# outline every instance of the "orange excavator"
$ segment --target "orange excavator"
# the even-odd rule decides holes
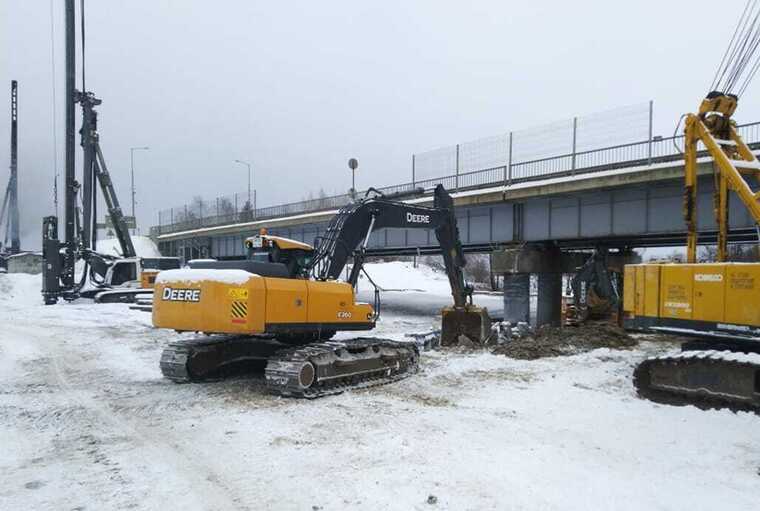
[[[270,390],[281,395],[313,398],[349,389],[387,383],[417,371],[419,354],[414,344],[370,337],[336,341],[328,340],[338,331],[368,331],[375,327],[380,311],[379,293],[376,287],[374,305],[355,301],[355,289],[363,264],[370,235],[375,230],[387,227],[433,229],[440,245],[454,303],[442,311],[442,344],[454,343],[462,334],[474,342],[483,342],[490,334],[490,320],[486,310],[472,304],[472,288],[464,281],[463,270],[466,263],[462,250],[451,196],[438,184],[432,206],[415,205],[389,199],[378,193],[344,207],[332,220],[316,247],[289,239],[263,234],[247,239],[248,259],[241,261],[202,261],[191,263],[190,269],[162,271],[156,278],[153,307],[153,322],[156,327],[185,332],[202,332],[209,335],[188,341],[174,342],[163,351],[160,366],[165,377],[178,382],[197,381],[217,376],[226,369],[239,364],[252,362],[265,365],[266,384]],[[353,257],[353,265],[346,281],[341,280],[348,259]]]

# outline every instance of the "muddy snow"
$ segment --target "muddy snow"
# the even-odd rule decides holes
[[[310,401],[279,398],[266,394],[258,375],[205,384],[177,385],[162,379],[157,363],[163,346],[178,335],[151,328],[150,315],[119,304],[95,305],[87,302],[41,306],[39,276],[0,275],[0,510],[207,509],[211,510],[454,509],[757,509],[760,498],[760,417],[751,414],[658,405],[637,398],[631,384],[632,368],[645,356],[674,349],[674,344],[643,341],[623,350],[604,348],[564,357],[521,360],[488,353],[424,352],[421,373],[395,384]],[[406,332],[422,332],[437,326],[435,317],[405,313],[401,306],[386,312],[373,335],[403,339]],[[415,303],[425,302],[424,294],[415,290]],[[431,302],[444,296],[430,292]]]

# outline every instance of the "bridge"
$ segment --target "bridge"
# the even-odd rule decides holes
[[[684,245],[685,228],[682,216],[683,176],[682,156],[678,149],[683,136],[651,137],[651,124],[647,140],[584,151],[576,151],[546,158],[512,162],[512,150],[502,165],[459,172],[460,146],[456,146],[456,172],[442,177],[413,181],[378,189],[385,194],[408,194],[407,202],[430,203],[434,185],[441,182],[454,196],[460,232],[465,250],[471,252],[490,252],[499,247],[518,245],[550,245],[562,248],[582,249],[602,245],[623,249],[638,247]],[[210,257],[225,259],[244,257],[243,239],[265,227],[271,233],[311,243],[323,233],[329,220],[339,208],[354,199],[350,194],[345,194],[255,209],[247,202],[241,207],[227,199],[201,203],[160,215],[160,224],[150,229],[164,255],[177,255],[184,259]],[[370,255],[430,254],[438,251],[433,233],[418,230],[384,229],[373,233],[368,246]],[[713,174],[711,158],[700,152],[699,223],[701,243],[715,242],[716,227],[712,212]],[[735,241],[752,241],[757,239],[755,224],[739,202],[734,200],[730,216],[730,240]],[[760,149],[760,122],[741,125],[738,131],[753,149]]]

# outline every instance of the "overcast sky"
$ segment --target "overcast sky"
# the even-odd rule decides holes
[[[157,210],[180,205],[199,194],[206,198],[247,190],[247,170],[232,160],[252,161],[260,206],[297,200],[322,188],[329,193],[343,192],[351,186],[347,158],[358,157],[357,188],[409,181],[412,153],[626,105],[655,101],[655,134],[670,135],[680,114],[695,109],[708,87],[745,1],[737,0],[721,4],[730,19],[720,16],[707,25],[716,4],[707,0],[614,2],[608,0],[564,2],[320,1],[185,0],[87,1],[87,87],[103,99],[100,115],[101,144],[124,209],[129,212],[129,147],[148,145],[151,151],[136,153],[137,213],[144,232],[157,222]],[[38,248],[41,216],[51,213],[54,157],[61,172],[63,164],[63,1],[53,2],[56,76],[52,76],[50,0],[1,0],[2,49],[1,81],[9,91],[11,78],[19,81],[19,171],[23,248]],[[760,120],[755,86],[745,96],[736,116],[741,122]],[[9,105],[0,118],[0,161],[9,162]],[[57,97],[58,151],[53,146],[53,86]],[[5,187],[7,171],[0,171],[0,186]]]

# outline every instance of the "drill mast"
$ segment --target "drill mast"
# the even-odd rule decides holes
[[[17,254],[20,250],[19,215],[18,198],[17,155],[17,124],[18,120],[17,99],[17,80],[11,81],[11,130],[10,175],[0,214],[0,225],[4,225],[5,229],[5,236],[2,244],[0,244],[0,252],[6,252],[9,254]]]

